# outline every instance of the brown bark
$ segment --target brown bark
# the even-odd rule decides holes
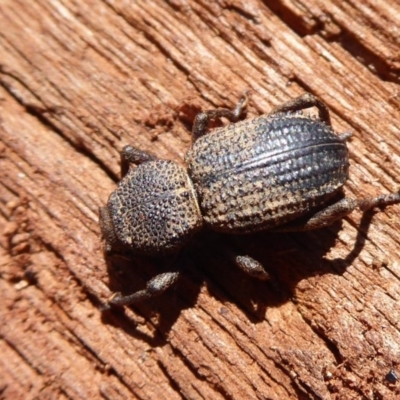
[[[286,0],[274,1],[144,1],[8,0],[0,2],[0,194],[1,254],[0,397],[16,399],[42,398],[239,399],[353,399],[400,398],[399,383],[391,383],[384,377],[392,369],[400,373],[399,206],[389,207],[383,212],[363,217],[357,212],[331,228],[305,234],[264,234],[240,238],[204,232],[192,242],[184,276],[176,287],[161,298],[120,311],[101,313],[99,307],[116,289],[129,292],[143,287],[147,279],[166,268],[160,262],[138,258],[113,257],[107,264],[102,253],[98,222],[98,207],[104,204],[118,177],[118,151],[128,142],[162,157],[181,162],[190,142],[190,126],[199,108],[231,107],[244,89],[252,90],[250,114],[257,115],[307,90],[321,97],[331,109],[334,128],[339,132],[351,130],[351,176],[346,189],[349,195],[364,196],[393,191],[399,186],[400,151],[399,138],[400,7],[397,1]],[[262,261],[275,278],[272,284],[254,281],[235,268],[229,258],[231,251],[247,253]]]

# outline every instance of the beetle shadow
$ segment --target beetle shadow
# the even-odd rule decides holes
[[[308,278],[327,274],[342,275],[360,254],[366,242],[368,229],[374,215],[374,211],[368,211],[363,214],[358,226],[357,234],[351,250],[345,258],[325,259],[326,254],[336,245],[338,233],[342,228],[342,221],[337,222],[327,228],[305,232],[266,232],[248,235],[223,237],[212,232],[200,242],[201,249],[198,254],[208,254],[197,262],[203,264],[202,270],[206,276],[205,280],[209,293],[215,297],[221,302],[232,302],[240,307],[252,323],[257,323],[263,321],[268,308],[276,307],[290,300],[293,296],[299,282]],[[265,282],[250,277],[235,266],[233,261],[229,260],[229,254],[232,258],[237,255],[248,255],[261,262],[270,276],[270,280]],[[212,258],[213,263],[208,262]]]
[[[154,347],[161,346],[166,343],[169,332],[183,310],[194,307],[201,287],[201,281],[186,276],[187,264],[191,262],[191,257],[187,256],[188,251],[185,250],[179,257],[144,257],[125,252],[105,254],[105,258],[109,277],[109,287],[112,292],[120,292],[124,295],[128,295],[145,288],[148,281],[156,275],[164,272],[178,270],[182,271],[177,283],[160,296],[149,299],[127,307],[105,306],[101,307],[103,323],[110,324],[124,330],[132,336],[145,341]],[[145,323],[150,329],[141,329],[138,327]],[[144,330],[150,331],[144,334]],[[131,310],[135,316],[133,318]]]
[[[197,261],[203,264],[202,270],[204,274],[208,292],[222,303],[232,303],[238,306],[252,323],[258,323],[264,320],[267,309],[277,307],[289,301],[293,295],[294,289],[299,281],[308,277],[325,273],[332,273],[330,266],[326,264],[323,257],[335,243],[337,233],[341,227],[339,223],[324,232],[303,232],[299,233],[275,232],[268,232],[239,236],[230,236],[226,239],[213,233],[201,241],[201,246],[206,246],[199,254],[213,254],[208,257],[204,256]],[[270,276],[269,281],[261,281],[249,276],[234,264],[233,258],[238,255],[248,255],[261,263]]]
[[[342,275],[359,255],[367,238],[367,232],[373,216],[373,212],[365,212],[360,222],[357,236],[352,249],[346,257],[327,261],[324,257],[335,244],[342,224],[341,220],[327,228],[314,231],[290,233],[266,232],[247,235],[226,235],[206,230],[199,233],[177,261],[182,272],[177,284],[162,295],[131,306],[129,311],[125,308],[114,307],[102,313],[103,322],[119,327],[131,335],[145,341],[155,347],[165,345],[171,328],[184,310],[195,306],[201,288],[204,283],[209,294],[223,304],[232,303],[239,307],[253,324],[264,320],[267,309],[281,305],[291,299],[297,285],[301,280],[315,276],[329,274]],[[139,257],[135,255],[118,253],[106,257],[110,291],[130,294],[145,287],[147,281],[159,273],[174,270],[168,259]],[[272,278],[268,281],[260,281],[249,276],[238,268],[231,259],[236,255],[248,255],[261,262]],[[137,329],[144,322],[149,329]],[[132,309],[135,316],[131,315]]]

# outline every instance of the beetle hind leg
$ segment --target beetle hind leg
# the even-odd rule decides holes
[[[386,206],[400,203],[400,191],[397,191],[399,192],[383,195],[381,195],[374,198],[368,198],[360,200],[359,201],[359,207],[362,211],[366,211],[371,209],[375,207],[386,207]]]
[[[297,221],[273,229],[273,231],[289,232],[300,231],[305,231],[323,228],[330,225],[348,215],[358,207],[363,212],[370,210],[376,207],[380,207],[382,208],[391,205],[400,203],[400,192],[393,193],[364,199],[356,199],[344,198],[337,202],[328,206],[320,211],[311,216],[308,220],[299,222]]]

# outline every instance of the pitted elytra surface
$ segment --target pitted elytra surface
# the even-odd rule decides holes
[[[206,111],[197,115],[193,127],[193,143],[185,158],[188,170],[170,161],[159,160],[151,154],[127,145],[121,153],[121,170],[123,178],[105,206],[100,209],[100,222],[107,249],[125,247],[138,253],[153,255],[178,252],[185,243],[204,225],[211,229],[233,234],[272,229],[276,231],[301,231],[322,228],[349,214],[357,207],[363,210],[400,202],[400,194],[396,193],[365,199],[352,199],[343,197],[342,187],[348,177],[349,162],[346,141],[351,135],[347,133],[337,135],[331,128],[329,112],[325,104],[317,98],[307,93],[278,107],[268,115],[239,122],[247,106],[247,95],[242,97],[234,110],[222,109]],[[108,303],[115,305],[131,304],[161,294],[178,280],[179,271],[161,273],[148,282],[146,288],[127,296],[116,293]],[[250,275],[264,280],[268,278],[268,274],[260,263],[246,255],[238,255],[235,259],[236,265]],[[207,130],[210,119],[224,117],[235,123],[213,130],[208,134]],[[320,118],[315,119],[301,113],[302,109],[316,106]]]
[[[330,127],[320,121],[307,118],[301,115],[261,117],[236,123],[223,128],[214,129],[212,133],[199,138],[188,152],[185,159],[189,174],[195,186],[204,220],[211,229],[232,233],[252,232],[279,226],[300,216],[312,209],[325,203],[344,183],[348,176],[348,155],[346,144],[334,133]]]

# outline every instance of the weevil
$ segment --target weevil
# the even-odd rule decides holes
[[[198,230],[205,228],[229,234],[241,234],[266,230],[277,231],[305,231],[325,227],[349,214],[358,207],[363,211],[400,202],[400,192],[362,199],[344,197],[342,190],[349,174],[349,156],[346,141],[352,134],[336,134],[332,129],[329,111],[325,103],[311,94],[306,93],[275,108],[271,113],[254,118],[241,120],[246,111],[249,96],[245,93],[233,110],[218,109],[201,112],[195,118],[192,133],[192,144],[185,157],[186,168],[171,161],[158,159],[154,155],[126,145],[121,152],[121,180],[105,206],[100,209],[100,223],[107,250],[121,245],[139,254],[152,255],[178,253]],[[144,289],[127,296],[117,293],[108,301],[112,305],[128,305],[159,295],[177,282],[180,271],[163,272],[151,279]],[[248,255],[238,255],[235,260],[237,266],[250,275],[263,280],[269,275],[261,264]],[[227,118],[231,124],[208,131],[210,119]],[[303,109],[314,107],[318,110],[318,118],[313,118],[303,113]]]

